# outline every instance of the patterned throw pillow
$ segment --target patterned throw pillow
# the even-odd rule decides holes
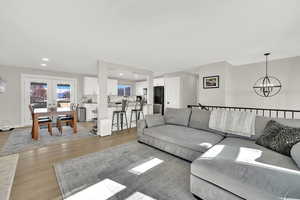
[[[279,123],[273,120],[272,120],[267,123],[267,124],[264,130],[264,133],[256,140],[256,144],[260,145],[280,153],[285,155],[290,156],[290,153],[292,146],[300,141],[300,128],[295,128],[286,126]]]
[[[256,140],[256,144],[263,146],[267,148],[270,148],[270,144],[273,139],[279,132],[281,128],[281,125],[275,121],[273,120],[272,120],[268,122],[265,127],[262,135]]]

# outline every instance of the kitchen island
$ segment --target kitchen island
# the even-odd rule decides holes
[[[122,109],[122,105],[120,104],[109,104],[108,107],[108,118],[112,123],[113,111],[117,111]],[[126,112],[126,114],[128,122],[128,127],[130,127],[130,122],[131,110],[134,109],[138,109],[139,107],[140,106],[136,107],[136,102],[129,102],[128,105]],[[143,108],[143,112],[145,116],[146,115],[150,113],[151,109],[153,109],[152,105],[150,104],[144,104]],[[136,118],[134,114],[133,113],[131,127],[136,127]],[[126,125],[125,117],[124,116],[123,123],[123,128],[125,129],[127,128]],[[112,131],[117,131],[117,127],[116,124],[113,128],[112,126]],[[115,115],[115,124],[117,120]],[[140,116],[141,119],[144,116]]]
[[[116,125],[112,127],[111,128],[112,122],[113,112],[116,111],[121,110],[122,108],[122,104],[120,103],[110,103],[109,102],[108,107],[107,126],[109,126],[109,128],[113,133],[113,131],[117,131],[117,127]],[[84,107],[86,108],[86,117],[87,121],[93,121],[93,119],[97,118],[97,111],[96,113],[97,107],[97,103],[84,103],[83,106]],[[140,107],[135,105],[138,103],[134,102],[129,102],[126,110],[126,114],[128,122],[128,127],[130,127],[130,122],[131,110],[133,109],[137,109]],[[150,114],[153,109],[153,106],[150,104],[144,104],[143,109],[144,116],[145,115]],[[136,127],[136,117],[133,113],[131,127],[132,128]],[[126,124],[125,118],[124,116],[123,123],[123,129],[127,129]],[[115,124],[117,121],[116,116],[115,118]],[[143,116],[141,114],[140,118],[142,119]],[[121,123],[120,126],[121,128]]]

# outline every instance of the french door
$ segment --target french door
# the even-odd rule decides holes
[[[69,107],[71,103],[77,103],[77,83],[76,79],[72,79],[60,77],[41,76],[33,75],[22,75],[22,109],[21,113],[22,117],[22,126],[31,125],[31,116],[29,108],[30,103],[34,109],[52,107]]]

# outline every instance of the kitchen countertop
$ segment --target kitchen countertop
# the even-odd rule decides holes
[[[110,108],[113,108],[118,107],[118,108],[122,106],[122,104],[108,104],[109,109]],[[128,107],[135,107],[136,105],[136,103],[132,103],[134,102],[130,103],[129,102]],[[144,104],[144,106],[151,105],[149,104]],[[138,105],[137,105],[138,107],[140,106]]]
[[[109,103],[108,106],[109,108],[113,108],[120,107],[123,105],[120,103]],[[136,104],[136,102],[130,102],[128,105],[128,107],[134,107]],[[88,104],[92,105],[96,105],[98,104],[94,102],[92,103],[82,103],[83,107],[85,105],[90,105]],[[152,104],[144,104],[144,106],[150,105]]]

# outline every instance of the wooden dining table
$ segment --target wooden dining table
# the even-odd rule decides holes
[[[76,110],[74,110],[69,107],[60,107],[56,108],[38,108],[34,109],[33,116],[32,132],[31,132],[33,140],[38,140],[40,136],[39,132],[40,128],[39,125],[38,120],[40,117],[44,117],[46,116],[51,118],[52,117],[58,116],[61,115],[68,115],[72,116],[73,121],[73,132],[74,134],[77,133],[77,115]]]

